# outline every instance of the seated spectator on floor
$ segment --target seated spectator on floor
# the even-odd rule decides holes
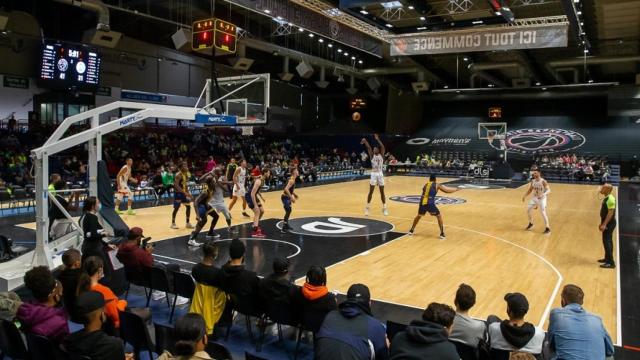
[[[316,343],[314,347],[316,360],[325,360],[344,359],[363,360],[372,359],[381,360],[388,359],[388,342],[385,325],[373,317],[371,310],[370,292],[368,286],[361,284],[352,284],[348,290],[347,295],[347,300],[339,305],[339,309],[329,312],[326,316],[319,331],[315,336]]]
[[[490,316],[488,320],[489,325],[488,330],[491,350],[516,351],[538,354],[542,353],[542,347],[545,336],[544,330],[524,320],[524,318],[529,309],[529,304],[527,299],[522,293],[507,293],[504,298],[507,303],[507,313],[510,319],[500,321],[500,319],[494,316]]]
[[[99,283],[99,280],[103,277],[104,271],[104,265],[102,259],[96,256],[91,256],[85,260],[82,267],[83,271],[78,282],[78,295],[90,291],[96,291],[103,295],[106,306],[105,307],[105,312],[107,319],[111,321],[111,323],[116,330],[120,327],[119,311],[125,311],[127,304],[127,300],[119,300],[118,298],[111,289]]]
[[[67,318],[65,310],[58,306],[63,297],[63,288],[61,283],[54,278],[49,269],[45,266],[37,266],[26,272],[24,279],[25,287],[30,290],[35,300],[34,302],[24,302],[18,309],[16,317],[20,322],[24,331],[38,335],[45,336],[58,345],[69,333]]]
[[[259,287],[259,295],[262,301],[269,301],[281,304],[289,304],[294,291],[298,288],[290,279],[288,270],[289,264],[288,259],[276,258],[273,263],[273,273],[260,280]]]
[[[72,319],[72,321],[75,321],[72,312],[75,306],[75,301],[78,282],[79,278],[82,273],[81,264],[81,254],[79,250],[75,249],[68,249],[62,256],[62,260],[64,267],[57,277],[57,278],[61,283],[63,287],[63,301],[68,314]]]
[[[421,320],[413,320],[406,329],[394,336],[390,349],[390,360],[459,360],[460,358],[454,345],[448,339],[455,316],[455,311],[448,305],[435,303],[431,303],[424,312]]]
[[[205,350],[207,346],[208,340],[206,329],[205,320],[199,314],[189,313],[176,321],[174,333],[175,343],[173,354],[166,351],[157,359],[160,360],[213,360]]]
[[[562,308],[551,309],[548,333],[552,349],[555,349],[555,359],[569,360],[590,359],[603,359],[614,355],[614,349],[611,338],[606,330],[600,317],[586,311],[583,307],[584,294],[581,288],[575,285],[569,284],[564,287],[561,296],[561,302]]]
[[[203,258],[201,262],[193,266],[192,271],[192,276],[196,283],[196,285],[189,312],[199,314],[205,319],[207,334],[213,334],[214,327],[220,320],[224,312],[226,301],[226,294],[220,288],[221,269],[215,266],[215,261],[218,255],[218,247],[213,243],[207,242],[202,245]]]
[[[123,342],[119,338],[107,335],[102,329],[103,325],[107,318],[105,312],[105,300],[101,293],[93,291],[88,291],[78,295],[74,312],[79,318],[84,327],[83,329],[69,335],[64,342],[64,347],[67,352],[79,356],[84,356],[88,357],[92,360],[107,360],[134,359],[131,354],[125,355]]]
[[[326,313],[337,309],[337,300],[334,294],[328,291],[326,284],[327,280],[326,271],[322,266],[313,265],[309,269],[306,275],[306,280],[300,291],[295,292],[292,301],[295,311],[300,319],[305,312]]]
[[[257,295],[259,280],[256,273],[245,269],[244,261],[244,257],[246,249],[244,243],[238,239],[233,239],[230,244],[229,251],[230,260],[222,267],[220,282],[221,289],[231,296],[234,301],[238,298],[249,298],[253,297],[255,300],[255,305],[258,305],[259,300]]]
[[[457,290],[454,302],[456,310],[456,314],[453,324],[453,328],[449,337],[450,340],[462,343],[474,348],[478,347],[479,342],[485,340],[487,331],[485,322],[474,319],[469,316],[469,310],[476,304],[476,294],[473,288],[466,284],[461,284]]]

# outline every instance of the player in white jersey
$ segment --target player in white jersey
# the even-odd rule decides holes
[[[222,214],[225,218],[227,225],[230,238],[232,233],[231,224],[231,216],[230,211],[224,201],[224,191],[228,187],[229,183],[220,167],[216,167],[213,171],[214,180],[215,186],[213,194],[209,202],[209,206],[214,210]]]
[[[541,213],[544,220],[545,226],[544,234],[547,234],[551,232],[549,225],[549,221],[546,209],[547,209],[547,197],[551,190],[546,180],[541,177],[539,169],[532,172],[532,178],[527,193],[522,197],[522,201],[525,201],[526,197],[533,193],[533,197],[530,198],[528,205],[528,215],[529,223],[525,230],[530,230],[533,226],[533,212],[536,208],[540,208]]]
[[[115,209],[116,213],[123,214],[119,207],[124,197],[127,197],[128,202],[128,206],[127,215],[136,215],[132,208],[133,198],[132,193],[128,185],[129,181],[135,182],[135,180],[131,178],[131,172],[133,161],[130,157],[126,159],[126,164],[121,168],[116,177],[117,190],[116,194]]]
[[[251,216],[246,213],[247,203],[245,199],[246,189],[247,165],[246,160],[240,160],[240,165],[235,171],[233,175],[233,180],[232,199],[229,204],[228,208],[230,212],[239,198],[242,200],[242,215],[247,218]]]
[[[372,148],[365,138],[361,139],[361,144],[365,145],[365,146],[371,159],[372,170],[371,168],[370,186],[365,209],[365,216],[368,216],[373,193],[376,185],[379,186],[381,198],[383,205],[383,213],[386,217],[388,214],[384,190],[385,181],[384,183],[383,169],[385,149],[384,145],[377,134],[373,134],[375,139],[379,145]]]

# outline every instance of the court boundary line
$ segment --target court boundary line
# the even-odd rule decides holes
[[[559,270],[548,260],[541,255],[525,247],[494,235],[475,230],[462,227],[455,225],[445,225],[448,227],[456,228],[460,230],[474,233],[494,239],[513,246],[522,250],[536,257],[544,263],[556,273],[558,279],[543,313],[541,320],[539,322],[538,326],[542,328],[546,322],[552,307],[554,301],[557,296],[560,287],[564,279]],[[369,251],[381,248],[398,240],[403,238],[408,235],[406,234],[384,244],[360,253],[341,261],[331,265],[325,269],[327,269],[345,262],[363,254]],[[315,210],[297,209],[297,211],[314,212],[329,212],[331,211]],[[411,221],[413,219],[393,216],[386,216],[388,217],[398,219]],[[336,213],[353,214],[355,213],[341,212]],[[427,223],[436,224],[432,220]],[[300,280],[296,278],[296,282]]]
[[[616,336],[616,342],[613,344],[617,346],[622,346],[622,335],[621,312],[621,287],[620,266],[621,268],[619,243],[620,237],[620,224],[618,223],[616,227],[616,258],[618,262],[616,269]],[[619,215],[619,208],[620,204],[616,204],[616,212],[615,216],[617,221],[620,222]],[[619,186],[616,186],[616,198],[619,199]]]

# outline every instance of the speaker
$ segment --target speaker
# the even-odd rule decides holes
[[[279,78],[283,81],[288,82],[294,77],[294,74],[286,72],[287,73],[283,72],[278,74]]]
[[[327,88],[330,83],[331,82],[325,81],[316,81],[315,83],[317,87],[323,89]]]
[[[185,51],[190,50],[191,44],[190,46],[191,40],[191,31],[185,28],[181,28],[174,33],[171,37],[174,44],[174,47],[178,50]]]
[[[367,80],[367,84],[371,90],[375,90],[381,87],[382,84],[381,83],[376,77],[372,77]]]
[[[90,37],[90,43],[94,45],[110,48],[115,48],[122,36],[122,33],[114,31],[108,31],[108,32],[97,30],[88,30]]]
[[[514,78],[516,79],[512,79],[512,87],[515,88],[527,88],[531,87],[531,80],[528,78]]]
[[[249,69],[252,65],[254,61],[254,60],[249,58],[243,57],[235,57],[228,60],[233,69],[238,70],[244,71],[248,71]]]
[[[346,91],[351,95],[355,95],[358,91],[358,89],[353,87],[349,87],[351,88],[347,88]]]
[[[425,91],[429,90],[429,85],[427,82],[423,81],[418,81],[420,82],[412,82],[411,84],[414,92],[417,93],[422,92],[420,91]]]
[[[300,77],[307,79],[311,77],[313,75],[314,71],[312,67],[304,62],[300,62],[296,67],[296,71],[297,71]]]
[[[0,31],[4,31],[6,30],[6,26],[8,22],[9,18],[8,15],[0,15]]]

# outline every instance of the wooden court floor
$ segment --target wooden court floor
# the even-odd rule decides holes
[[[447,240],[439,240],[436,219],[425,216],[413,236],[404,236],[328,268],[328,287],[344,293],[352,283],[359,282],[369,285],[374,299],[421,308],[434,301],[453,305],[455,291],[460,283],[470,284],[477,292],[477,303],[471,312],[472,317],[485,318],[491,314],[506,317],[505,293],[517,291],[526,295],[531,305],[527,318],[530,322],[547,327],[548,311],[553,307],[560,307],[560,288],[567,283],[578,284],[585,292],[585,308],[601,316],[613,340],[617,343],[617,271],[599,268],[596,260],[602,257],[601,237],[598,229],[600,200],[597,186],[562,184],[552,184],[548,207],[552,231],[550,235],[543,235],[544,226],[538,211],[535,216],[535,225],[532,231],[523,231],[527,223],[526,204],[520,200],[526,190],[525,186],[514,189],[465,189],[453,194],[438,195],[465,199],[467,203],[439,206],[445,221]],[[311,216],[362,216],[368,188],[368,180],[363,180],[296,189],[301,198],[295,203],[292,218]],[[184,228],[184,209],[177,216],[178,230],[169,229],[171,206],[138,209],[135,216],[122,215],[129,226],[140,226],[156,241],[188,234],[190,230]],[[388,200],[389,216],[382,216],[380,197],[375,190],[370,217],[392,223],[399,232],[407,232],[417,211],[417,205]],[[424,178],[397,176],[386,178],[386,196],[420,195]],[[265,193],[266,217],[281,218],[284,212],[279,199],[280,192]],[[239,203],[233,210],[234,224],[248,222],[241,215]],[[217,228],[225,226],[221,220]]]

